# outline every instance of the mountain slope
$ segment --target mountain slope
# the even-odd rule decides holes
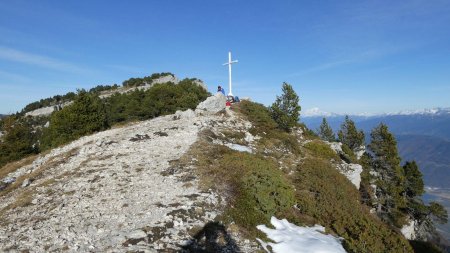
[[[179,241],[179,235],[186,235],[189,227],[200,226],[206,218],[213,218],[217,215],[216,206],[219,199],[211,192],[201,192],[198,188],[196,180],[190,176],[190,168],[185,168],[181,171],[171,166],[170,161],[179,159],[197,139],[198,134],[202,127],[215,118],[200,117],[193,120],[186,118],[174,120],[172,115],[157,119],[110,130],[82,138],[66,146],[54,150],[48,154],[37,159],[31,164],[20,169],[8,177],[17,177],[17,182],[25,186],[24,180],[31,181],[30,185],[5,194],[1,198],[2,219],[0,247],[5,250],[15,250],[30,249],[40,251],[69,249],[75,251],[107,251],[138,250],[145,247],[141,245],[134,245],[141,240],[147,247],[164,248],[174,247],[173,243]],[[161,239],[172,226],[179,233],[171,233],[169,238]],[[160,240],[161,245],[151,245],[152,241]]]
[[[326,232],[344,238],[343,245],[348,252],[412,252],[410,245],[400,233],[382,222],[361,203],[359,191],[346,175],[351,169],[328,144],[309,136],[304,128],[298,126],[291,134],[278,130],[264,106],[244,101],[230,109],[211,114],[199,109],[194,112],[190,110],[116,128],[81,138],[71,143],[34,158],[10,164],[3,168],[9,170],[7,187],[0,192],[0,215],[2,224],[0,228],[0,248],[9,251],[105,251],[109,252],[150,251],[160,250],[190,252],[254,252],[261,249],[256,240],[259,236],[256,225],[269,223],[271,215],[286,219],[299,226],[321,224],[326,228]],[[210,97],[198,107],[217,104],[224,105],[224,100],[215,101]]]

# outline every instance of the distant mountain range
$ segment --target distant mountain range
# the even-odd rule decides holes
[[[0,114],[0,119],[1,119],[7,116],[8,115]]]
[[[403,161],[410,160],[415,160],[419,165],[424,176],[425,185],[436,187],[450,188],[450,108],[436,108],[416,111],[408,111],[378,115],[349,115],[351,119],[355,122],[357,127],[366,133],[367,143],[370,141],[370,131],[381,122],[385,123],[396,137],[398,144],[398,148]],[[316,130],[320,125],[323,117],[326,117],[331,127],[337,132],[344,119],[344,115],[322,112],[317,109],[307,111],[301,120],[311,129]]]

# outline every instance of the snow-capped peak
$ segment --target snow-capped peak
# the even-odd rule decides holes
[[[406,110],[393,113],[386,113],[386,115],[433,115],[450,114],[450,108],[441,108],[437,107],[439,108],[424,109],[414,110]]]
[[[313,108],[308,109],[304,112],[302,114],[303,117],[315,117],[320,116],[329,117],[337,114],[332,113],[328,112],[326,112],[321,110],[317,107],[313,107]]]

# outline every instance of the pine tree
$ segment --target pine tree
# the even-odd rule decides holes
[[[352,151],[356,151],[359,148],[364,145],[364,140],[365,136],[363,131],[358,131],[353,120],[350,119],[348,115],[347,115],[344,122],[341,126],[341,128],[338,132],[338,140],[349,147]]]
[[[416,197],[416,196],[420,196],[425,192],[424,189],[424,183],[422,178],[422,174],[419,169],[418,166],[415,161],[410,162],[408,160],[403,167],[403,169],[405,176],[405,191],[406,197],[410,199]]]
[[[429,209],[429,214],[438,222],[442,224],[444,224],[448,222],[448,214],[445,208],[440,204],[436,202],[430,202]]]
[[[318,133],[319,137],[323,140],[331,142],[337,141],[334,133],[332,129],[325,118],[323,118],[322,122],[319,128]]]
[[[284,82],[282,86],[282,90],[283,94],[281,96],[277,96],[276,101],[271,105],[270,109],[271,115],[274,120],[282,130],[289,131],[297,124],[299,120],[301,107],[299,105],[299,98],[290,84]]]
[[[393,223],[394,225],[401,226],[402,220],[405,216],[400,210],[406,207],[406,200],[403,195],[405,187],[405,178],[402,167],[400,165],[400,158],[397,149],[397,143],[394,135],[389,132],[388,127],[382,123],[374,128],[371,133],[371,142],[368,146],[373,156],[372,161],[372,168],[377,174],[375,183],[377,187],[376,195],[378,204],[377,211],[380,216],[385,220]]]

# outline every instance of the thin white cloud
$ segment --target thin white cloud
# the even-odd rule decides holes
[[[315,66],[287,75],[288,77],[292,77],[301,76],[315,72],[318,72],[339,67],[355,63],[361,63],[370,61],[378,59],[389,55],[416,48],[420,46],[420,44],[416,44],[397,46],[385,46],[380,48],[372,49],[368,49],[362,52],[355,53],[351,56],[344,58],[338,59],[334,61],[325,62],[325,63]]]
[[[61,71],[74,73],[81,74],[92,73],[92,71],[75,65],[73,64],[56,59],[46,56],[30,53],[25,52],[10,48],[0,46],[0,59],[21,63],[32,65],[40,67]]]
[[[32,81],[31,79],[25,76],[13,73],[0,70],[0,79],[7,79],[5,80],[16,82],[23,83]]]

